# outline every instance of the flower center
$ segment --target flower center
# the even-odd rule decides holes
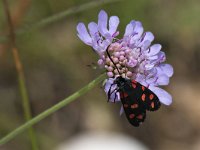
[[[107,73],[108,77],[112,78],[120,75],[125,78],[132,78],[133,74],[129,69],[128,65],[127,67],[127,62],[129,62],[128,57],[129,52],[130,54],[130,50],[126,48],[122,47],[123,46],[119,43],[113,43],[109,46],[108,51],[111,57],[111,59],[107,56],[105,56],[105,64],[104,66],[107,71]],[[113,63],[114,61],[115,65]]]

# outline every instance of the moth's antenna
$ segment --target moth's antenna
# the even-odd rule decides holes
[[[113,61],[108,51],[108,47],[106,50],[106,51],[109,58],[114,65],[117,70],[120,76],[120,72],[117,66],[116,65]]]

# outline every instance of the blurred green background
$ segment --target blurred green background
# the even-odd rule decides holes
[[[76,24],[81,21],[87,24],[91,21],[97,21],[97,15],[102,8],[110,15],[117,15],[120,19],[119,31],[123,35],[125,27],[132,19],[142,21],[145,31],[151,31],[155,36],[154,43],[159,43],[163,46],[163,50],[167,56],[167,63],[171,64],[174,68],[174,74],[169,85],[165,89],[171,93],[173,97],[173,104],[168,107],[163,105],[159,111],[155,113],[148,113],[145,123],[138,128],[134,128],[129,124],[124,115],[120,118],[119,113],[120,104],[111,104],[106,102],[107,98],[100,85],[91,91],[39,123],[35,125],[39,145],[41,150],[54,150],[61,143],[69,140],[84,132],[93,131],[112,133],[120,133],[136,139],[152,150],[167,150],[171,149],[176,150],[200,150],[200,95],[199,91],[200,87],[200,20],[200,0],[156,0],[152,1],[146,0],[120,0],[122,1],[106,4],[101,4],[73,14],[48,24],[45,26],[17,35],[17,45],[24,68],[28,90],[31,102],[32,111],[34,116],[50,107],[85,85],[104,71],[100,69],[95,70],[86,66],[97,61],[97,55],[93,52],[91,48],[80,41],[76,35]],[[11,51],[8,40],[1,40],[0,45],[0,137],[2,137],[15,128],[21,125],[24,121],[17,79],[17,75]],[[70,8],[94,1],[88,0],[8,0],[9,5],[16,31],[32,26],[45,19]],[[27,133],[26,131],[0,148],[3,150],[27,150],[31,149]],[[8,26],[2,2],[0,2],[0,39],[4,37],[8,34]],[[80,7],[76,7],[75,11]]]

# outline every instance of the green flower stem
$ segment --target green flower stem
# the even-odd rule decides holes
[[[50,108],[45,111],[41,113],[24,124],[14,130],[8,134],[0,140],[0,145],[2,145],[6,143],[25,130],[29,128],[35,124],[39,122],[45,118],[58,110],[62,108],[71,102],[75,100],[79,97],[83,95],[89,91],[97,85],[106,78],[106,74],[104,73],[92,81],[84,87],[70,96],[63,100],[57,104],[56,104]]]
[[[20,35],[27,32],[31,31],[31,30],[40,28],[50,24],[54,22],[58,21],[71,15],[74,14],[81,12],[85,10],[99,6],[105,4],[114,3],[112,2],[122,1],[120,0],[95,0],[97,1],[93,1],[80,5],[81,6],[77,6],[67,9],[67,10],[56,14],[47,18],[45,18],[40,21],[39,22],[32,25],[27,25],[23,28],[16,31],[16,35]],[[0,38],[0,42],[3,42],[7,40],[9,38],[6,36],[1,36]]]

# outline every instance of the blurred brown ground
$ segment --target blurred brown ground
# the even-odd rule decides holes
[[[87,67],[87,65],[97,61],[97,57],[90,47],[83,44],[76,36],[76,24],[81,21],[85,23],[92,21],[97,21],[97,14],[102,9],[106,10],[109,15],[117,15],[120,19],[120,28],[121,35],[123,35],[126,24],[133,19],[142,21],[145,31],[151,31],[155,36],[154,43],[159,43],[163,46],[163,50],[167,56],[167,63],[171,64],[174,68],[174,75],[171,80],[170,85],[165,88],[173,95],[173,103],[170,107],[164,106],[156,113],[148,113],[146,121],[141,127],[137,128],[130,126],[126,120],[125,116],[119,117],[119,111],[120,105],[107,104],[106,100],[106,96],[100,86],[96,88],[80,98],[36,125],[37,135],[41,150],[51,150],[63,141],[67,140],[83,132],[92,130],[96,131],[119,132],[136,138],[152,150],[200,150],[200,77],[200,20],[199,16],[200,12],[200,0],[185,1],[179,0],[156,0],[152,1],[144,0],[125,0],[121,2],[105,5],[89,9],[87,11],[81,12],[39,29],[17,36],[17,44],[24,67],[28,89],[30,96],[33,114],[36,115],[55,104],[83,86],[103,72],[99,69],[95,70]],[[0,42],[0,138],[24,122],[23,113],[17,82],[17,76],[8,43]],[[33,0],[35,1],[23,0],[16,1],[8,0],[15,21],[16,29],[22,28],[28,24],[33,24],[44,18],[65,10],[73,6],[79,5],[90,1],[88,0]],[[23,133],[7,144],[0,149],[5,150],[30,150],[27,134]],[[0,37],[9,32],[3,9],[2,3],[0,3]]]

